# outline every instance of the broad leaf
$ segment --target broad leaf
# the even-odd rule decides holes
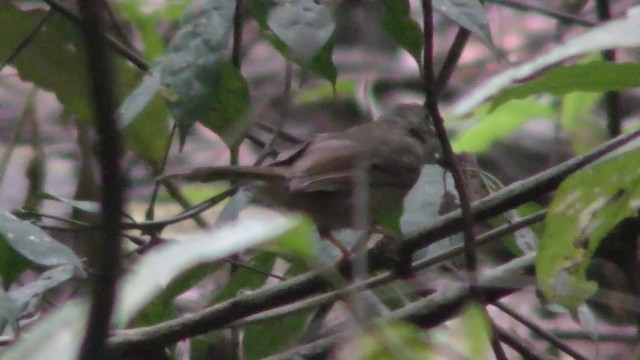
[[[42,88],[54,93],[65,109],[85,121],[93,121],[92,105],[88,90],[89,79],[87,74],[86,57],[83,37],[77,25],[57,14],[53,14],[44,27],[10,64],[14,66],[23,80],[30,81]],[[167,114],[161,103],[156,102],[149,105],[140,116],[123,130],[127,148],[134,152],[153,166],[158,165],[163,156],[168,139]],[[44,16],[46,12],[42,10],[23,11],[7,2],[0,2],[0,31],[3,35],[0,39],[0,58],[7,59],[25,37]],[[126,64],[122,58],[114,56],[117,79],[115,86],[121,98],[133,89],[139,80],[139,71]]]
[[[332,60],[332,54],[333,48],[331,40],[335,25],[331,11],[323,2],[308,0],[294,0],[290,1],[282,0],[271,1],[259,0],[249,0],[251,13],[258,23],[264,35],[283,56],[294,61],[304,68],[308,68],[321,77],[330,81],[334,87],[337,77],[337,71]]]
[[[545,295],[551,300],[561,304],[574,311],[583,301],[595,291],[596,285],[592,282],[586,280],[585,272],[589,263],[601,240],[623,219],[637,215],[640,208],[640,169],[637,165],[640,151],[636,149],[581,170],[565,180],[556,193],[550,206],[546,220],[546,230],[540,244],[536,265],[538,285]]]
[[[72,265],[82,272],[82,265],[80,260],[72,250],[63,244],[53,239],[49,235],[39,228],[27,222],[18,219],[9,213],[0,213],[0,241],[7,243],[24,257],[37,264],[47,266]]]
[[[385,0],[384,3],[386,10],[382,23],[384,30],[403,48],[414,58],[417,63],[419,68],[422,69],[422,65],[421,57],[424,40],[421,25],[410,17],[410,5],[409,0]]]
[[[486,12],[484,7],[479,0],[433,0],[433,8],[451,19],[457,23],[462,27],[467,29],[478,36],[491,51],[498,55],[498,51],[493,43]]]
[[[322,3],[318,1],[308,0],[289,0],[287,1],[279,1],[269,11],[267,18],[267,24],[272,31],[287,45],[294,59],[303,64],[308,64],[318,53],[330,39],[335,29],[335,23],[332,15],[329,9]]]

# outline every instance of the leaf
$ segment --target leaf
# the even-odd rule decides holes
[[[0,235],[0,278],[2,281],[2,287],[7,290],[13,283],[31,264],[28,260],[14,249],[10,244],[3,240],[2,240]]]
[[[224,60],[224,52],[232,32],[235,1],[227,0],[193,0],[182,18],[180,29],[169,44],[167,54],[160,60],[162,93],[180,130],[181,145],[185,141],[187,133],[196,121],[200,121],[213,131],[221,135],[228,145],[234,143],[223,135],[237,118],[241,118],[249,104],[248,89],[241,74]]]
[[[245,328],[242,345],[243,347],[243,353],[248,360],[257,359],[262,359],[268,356],[284,350],[289,346],[294,344],[303,332],[305,323],[310,311],[305,311],[298,314],[294,314],[281,319],[277,319],[262,323],[250,325]]]
[[[222,65],[222,75],[220,80],[213,89],[214,96],[211,100],[209,107],[209,114],[200,121],[203,125],[220,135],[227,145],[231,146],[235,145],[244,138],[244,133],[251,124],[249,116],[242,117],[250,106],[249,90],[243,75],[231,64],[225,61]]]
[[[477,35],[490,50],[499,57],[499,53],[492,41],[491,34],[486,12],[484,7],[479,0],[433,0],[433,8],[468,30]]]
[[[559,62],[578,56],[609,49],[636,47],[640,46],[640,34],[637,30],[640,26],[640,11],[630,11],[627,17],[606,22],[552,49],[547,53],[495,76],[479,87],[469,92],[468,96],[459,101],[452,110],[452,116],[461,117],[471,111],[485,101],[511,85],[529,78],[533,75]]]
[[[414,20],[410,17],[410,4],[408,0],[384,0],[386,11],[382,21],[383,28],[392,38],[414,58],[417,63],[419,68],[422,69],[422,62],[421,58],[423,45],[423,35],[421,26]]]
[[[547,93],[558,96],[567,94],[575,91],[600,92],[615,90],[622,90],[640,86],[640,63],[622,63],[596,61],[588,63],[553,68],[534,80],[521,85],[510,87],[499,93],[492,102],[492,110],[508,101],[515,99],[522,99],[534,94]]]
[[[322,3],[311,0],[294,0],[290,4],[284,0],[269,1],[261,0],[249,0],[251,14],[258,23],[264,36],[271,43],[273,47],[285,57],[294,61],[304,68],[308,68],[321,77],[328,80],[334,87],[337,79],[337,71],[332,60],[333,45],[331,39],[334,30],[329,34],[328,28],[335,27],[332,16],[330,24],[326,22],[326,13],[331,11]],[[291,44],[295,45],[298,41],[291,41],[290,45],[285,40],[280,38],[270,26],[268,21],[275,22],[280,30],[293,25],[289,24],[278,24],[287,17],[282,14],[271,14],[282,10],[288,7],[287,14],[297,11],[303,11],[295,9],[308,8],[309,13],[307,19],[312,18],[315,11],[320,20],[317,25],[320,26],[323,22],[322,31],[318,34],[310,34],[315,40],[314,47],[318,46],[320,40],[328,34],[330,35],[315,51],[313,56],[309,56],[314,48],[295,49],[290,47]],[[287,36],[294,39],[298,34],[292,33]],[[290,18],[291,24],[295,23],[298,19]],[[314,27],[310,25],[298,25],[296,26]],[[295,53],[301,51],[300,55]]]
[[[288,346],[293,344],[303,332],[309,312],[305,311],[290,315],[283,319],[275,319],[266,323],[255,324],[247,326],[244,330],[243,341],[243,352],[247,359],[262,359],[269,355],[282,351]],[[301,274],[308,270],[304,262],[292,262],[284,275],[287,279]]]
[[[0,213],[0,240],[6,242],[14,249],[32,262],[42,265],[47,266],[72,265],[84,274],[84,272],[81,261],[71,249],[50,237],[50,236],[39,228],[27,222],[20,220],[8,213]]]
[[[304,65],[310,63],[330,39],[335,29],[335,22],[330,11],[322,2],[310,0],[280,0],[269,10],[267,18],[267,25],[273,32],[277,36],[286,44],[294,60]]]
[[[85,301],[69,301],[60,309],[51,314],[45,319],[39,322],[31,329],[28,336],[21,337],[20,340],[11,346],[2,353],[2,360],[50,360],[55,353],[55,359],[60,360],[69,360],[76,359],[79,351],[87,316],[88,307]]]
[[[63,265],[47,271],[41,274],[38,279],[28,284],[15,289],[11,290],[9,294],[22,314],[31,314],[37,311],[40,299],[45,292],[59,285],[72,277],[74,272],[74,267],[71,265]]]
[[[357,337],[351,339],[345,344],[338,349],[335,358],[339,360],[353,359],[353,354],[357,352],[361,360],[396,359],[429,359],[434,358],[435,353],[428,338],[423,334],[421,329],[414,325],[407,322],[400,322],[375,326],[360,332]]]
[[[87,87],[89,83],[87,71],[84,40],[78,26],[61,16],[51,16],[42,29],[11,63],[18,72],[21,79],[32,82],[42,88],[54,93],[66,110],[76,115],[84,121],[93,122],[93,113],[91,99]],[[132,123],[123,130],[127,148],[152,165],[157,165],[163,157],[168,139],[167,112],[161,103],[154,102]],[[47,12],[40,10],[23,11],[7,2],[0,2],[0,31],[3,35],[0,39],[0,58],[6,59]],[[114,56],[114,66],[118,81],[115,85],[120,100],[135,87],[139,80],[139,72],[130,66],[120,57]]]
[[[493,143],[511,134],[517,130],[525,123],[533,119],[540,118],[551,119],[555,117],[555,113],[551,108],[533,100],[519,100],[506,103],[491,113],[484,116],[477,125],[456,136],[452,143],[453,148],[455,152],[460,152],[481,153],[489,149]],[[483,114],[485,109],[479,109],[478,113]]]
[[[134,270],[123,280],[120,292],[121,300],[116,307],[114,321],[119,326],[123,326],[139,311],[159,294],[165,291],[170,284],[179,276],[199,265],[214,262],[242,250],[258,245],[285,235],[291,231],[295,231],[301,224],[299,219],[294,217],[275,219],[249,219],[238,221],[222,227],[202,233],[186,236],[184,240],[162,246],[144,256]]]
[[[471,358],[478,358],[480,354],[487,354],[492,336],[492,328],[490,320],[487,318],[485,310],[477,304],[473,303],[464,308],[459,325],[464,337],[463,346],[466,357]]]
[[[602,240],[619,222],[628,217],[636,216],[640,207],[640,170],[637,166],[640,150],[636,149],[581,170],[564,181],[557,191],[551,204],[545,221],[546,231],[540,243],[536,266],[538,286],[547,298],[564,306],[573,312],[580,304],[596,290],[596,284],[586,280],[585,272],[594,253]]]
[[[20,313],[20,311],[17,305],[9,295],[0,286],[0,334],[7,323],[10,325],[15,335],[18,331],[18,320]]]
[[[47,200],[51,200],[61,202],[71,206],[75,209],[83,211],[89,213],[100,213],[100,204],[94,201],[74,200],[59,196],[48,193],[39,193],[38,196],[39,198]]]
[[[161,88],[160,73],[158,66],[154,66],[144,77],[139,85],[124,101],[119,107],[116,114],[121,128],[125,127],[135,120],[135,119],[148,105],[150,103]]]

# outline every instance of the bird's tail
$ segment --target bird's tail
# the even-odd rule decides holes
[[[241,166],[220,166],[218,167],[203,167],[197,168],[185,173],[166,174],[163,178],[186,181],[193,182],[211,182],[225,180],[234,180],[245,181],[249,180],[270,181],[286,180],[286,175],[284,169],[277,167]]]

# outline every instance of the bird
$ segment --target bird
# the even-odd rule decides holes
[[[262,166],[224,166],[196,168],[186,173],[168,174],[168,178],[193,182],[209,182],[223,180],[230,180],[249,183],[255,188],[257,203],[306,214],[314,221],[320,235],[339,249],[343,256],[348,257],[351,251],[332,235],[332,231],[347,228],[354,228],[356,200],[354,194],[358,186],[367,186],[368,190],[368,224],[370,228],[381,218],[402,208],[404,198],[417,181],[423,165],[439,163],[441,150],[432,121],[420,104],[399,104],[380,116],[377,120],[358,125],[339,132],[317,134],[307,141],[291,149],[281,152],[272,163]],[[358,181],[358,171],[367,178],[366,185]]]

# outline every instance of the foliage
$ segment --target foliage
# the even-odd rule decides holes
[[[492,59],[509,53],[491,30],[491,11],[478,0],[433,0],[433,9],[445,17],[434,29],[425,29],[415,0],[384,0],[376,11],[380,22],[367,21],[366,27],[384,31],[398,49],[408,53],[410,65],[396,70],[397,52],[385,68],[361,60],[355,76],[342,57],[346,48],[369,49],[362,23],[340,24],[340,11],[349,11],[350,2],[306,0],[169,0],[155,9],[149,1],[114,1],[109,30],[110,44],[119,43],[118,24],[151,63],[141,71],[127,62],[132,56],[112,51],[116,73],[117,117],[129,151],[123,165],[131,179],[131,199],[123,214],[122,238],[131,239],[116,299],[109,345],[116,350],[136,350],[137,341],[163,352],[180,340],[190,339],[193,359],[206,356],[207,348],[229,346],[251,360],[289,352],[346,359],[356,352],[364,359],[441,357],[443,346],[466,358],[488,353],[497,320],[481,305],[465,301],[474,296],[463,283],[427,289],[421,281],[446,276],[467,278],[458,274],[462,224],[455,181],[441,165],[425,165],[401,212],[380,223],[382,236],[375,233],[365,256],[337,262],[330,245],[317,243],[317,232],[308,219],[292,214],[252,214],[248,208],[250,185],[235,195],[212,227],[207,227],[210,214],[200,216],[228,186],[184,189],[167,178],[157,178],[173,155],[186,167],[202,161],[187,151],[179,156],[173,151],[169,120],[175,122],[181,148],[206,139],[207,161],[221,150],[235,162],[244,140],[272,152],[299,141],[297,128],[268,121],[271,117],[285,119],[301,109],[332,114],[328,109],[341,100],[356,108],[361,91],[380,78],[390,86],[370,92],[365,102],[378,103],[390,98],[415,98],[415,89],[429,71],[422,62],[433,50],[446,61],[465,45],[455,42],[447,55],[441,35],[436,49],[425,49],[425,32],[453,34],[451,26],[466,28]],[[610,94],[640,87],[640,67],[636,54],[628,50],[620,63],[598,53],[612,48],[621,51],[640,47],[640,12],[631,10],[626,15],[568,35],[567,41],[550,44],[544,52],[527,49],[527,59],[494,75],[474,69],[480,85],[453,95],[459,99],[444,111],[458,163],[466,156],[474,161],[462,164],[465,183],[473,201],[489,196],[473,205],[475,222],[494,227],[522,221],[516,207],[547,208],[543,227],[506,230],[496,238],[511,234],[527,238],[516,259],[501,265],[504,247],[480,249],[485,267],[493,267],[501,282],[483,274],[478,285],[487,301],[497,301],[496,285],[504,294],[522,289],[499,276],[504,273],[523,275],[533,270],[533,253],[537,286],[546,300],[568,309],[591,336],[597,336],[597,321],[585,304],[600,288],[586,273],[598,252],[609,254],[611,233],[640,234],[640,185],[638,133],[601,145],[606,136],[599,121],[606,117],[611,130],[621,109]],[[45,166],[27,168],[30,206],[0,213],[0,336],[12,344],[0,350],[2,359],[77,358],[90,306],[84,296],[65,297],[75,287],[91,286],[101,254],[87,253],[87,242],[99,242],[100,206],[96,196],[72,195],[32,176]],[[0,2],[0,59],[15,72],[17,83],[27,82],[54,95],[66,114],[81,121],[73,124],[47,119],[46,129],[64,129],[78,138],[80,161],[67,154],[41,152],[56,147],[42,138],[34,108],[35,90],[26,102],[22,119],[0,162],[0,177],[3,181],[24,125],[32,126],[28,146],[38,161],[61,155],[78,167],[78,178],[93,178],[94,153],[87,127],[95,123],[85,45],[77,17],[27,2]],[[514,139],[518,146],[533,136],[525,125],[533,120],[545,121],[564,133],[575,158],[533,178],[532,192],[521,194],[522,182],[505,187],[479,167],[475,159],[498,162],[513,154],[503,150],[497,161],[491,154]],[[287,64],[284,93],[269,86],[282,78],[269,67],[273,56]],[[170,226],[190,218],[206,230],[173,232]],[[170,217],[157,210],[168,203],[180,203],[186,211]],[[361,233],[345,231],[335,235],[349,245],[360,242]],[[401,267],[413,257],[420,269],[406,276]],[[554,149],[543,148],[546,164],[555,159]],[[0,117],[13,105],[0,98]],[[533,158],[519,157],[515,166],[525,168]],[[539,197],[557,189],[548,206]],[[203,128],[221,138],[222,145],[214,144]],[[453,327],[431,328],[455,317]],[[44,212],[48,205],[72,215]],[[447,261],[446,274],[432,265]],[[10,88],[0,76],[0,94]],[[293,87],[292,73],[298,77],[300,90]],[[275,141],[255,135],[262,129]],[[159,196],[150,183],[165,187]],[[47,296],[53,297],[56,307],[47,307]],[[344,36],[350,27],[356,42]],[[362,10],[373,6],[366,2],[356,6]],[[406,72],[415,63],[420,71]],[[195,196],[204,203],[190,205]]]

